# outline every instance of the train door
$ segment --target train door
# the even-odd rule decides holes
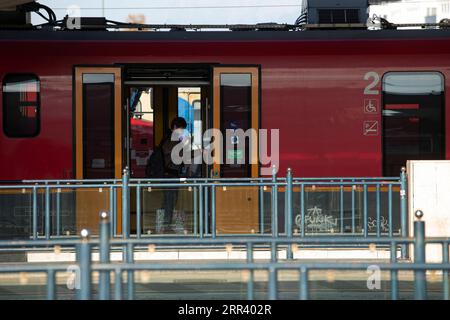
[[[205,109],[208,87],[201,83],[182,81],[177,79],[151,80],[139,79],[138,81],[130,80],[124,82],[124,91],[126,95],[128,114],[126,124],[127,142],[124,160],[130,168],[131,178],[148,178],[145,171],[149,157],[160,143],[163,138],[168,132],[172,120],[177,117],[183,117],[187,123],[187,130],[192,138],[192,147],[194,151],[202,148],[205,119]],[[145,234],[158,234],[160,230],[160,214],[164,209],[166,188],[142,188],[138,195],[136,188],[132,188],[130,196],[131,200],[130,207],[131,224],[130,225],[132,233],[140,231]],[[179,187],[170,189],[174,191],[177,190],[174,211],[178,217],[182,215],[184,219],[184,225],[186,232],[193,232],[193,209],[194,203],[192,189]],[[190,165],[189,178],[201,178],[206,171],[205,167],[201,165]],[[136,218],[139,213],[142,223],[138,227]],[[138,199],[141,206],[136,205]]]
[[[120,179],[122,170],[122,118],[121,67],[75,67],[75,130],[74,134],[75,152],[75,179]],[[109,192],[100,188],[91,188],[87,189],[77,189],[76,194],[76,224],[78,232],[81,228],[87,228],[96,234],[98,226],[99,212],[103,210],[109,210]],[[120,232],[120,212],[117,212],[117,220],[118,232]],[[120,189],[115,197],[120,201]],[[118,201],[117,210],[121,209]]]
[[[239,177],[254,178],[259,176],[257,131],[259,127],[259,70],[255,67],[214,67],[213,72],[213,127],[221,131],[223,139],[223,147],[214,154],[214,162],[212,170],[212,177],[231,178]],[[258,210],[259,206],[258,187],[216,188],[216,233],[221,234],[249,234],[258,232]],[[246,133],[245,137],[242,136],[242,131]]]

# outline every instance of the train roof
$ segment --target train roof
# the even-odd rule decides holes
[[[355,40],[420,39],[431,39],[450,38],[450,29],[425,29],[387,30],[317,30],[295,31],[158,31],[154,32],[150,31],[101,31],[79,30],[75,31],[20,30],[0,30],[0,40],[23,41],[212,41],[296,41],[319,40]]]

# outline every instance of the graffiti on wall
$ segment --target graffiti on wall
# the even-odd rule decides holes
[[[383,232],[388,232],[389,230],[389,223],[385,216],[381,216],[380,219],[380,231]],[[368,228],[369,232],[372,231],[376,231],[377,227],[377,219],[372,217],[368,217]]]
[[[305,215],[304,220],[304,224],[305,232],[329,232],[333,233],[337,229],[338,223],[338,219],[331,215],[327,215],[320,207],[314,206],[315,207],[308,208]],[[301,214],[297,214],[295,218],[295,223],[297,227],[301,228],[302,222],[302,218]]]

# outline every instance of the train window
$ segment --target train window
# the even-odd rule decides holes
[[[407,160],[436,160],[445,159],[444,94],[444,79],[441,73],[435,72],[389,72],[383,78],[383,175],[388,176],[397,176]]]
[[[234,130],[241,129],[245,131],[251,128],[252,94],[252,74],[241,73],[243,74],[221,74],[220,80],[221,126],[221,131],[225,134],[226,130]],[[226,164],[222,164],[221,169],[222,177],[246,177],[250,176],[251,168],[249,161],[249,144],[244,141],[234,140],[231,144],[224,142],[224,152]],[[239,148],[239,144],[244,144],[245,159]]]
[[[40,118],[39,114],[40,100],[40,83],[38,77],[34,75],[20,74],[11,74],[5,76],[3,80],[3,125],[4,133],[9,137],[33,137],[38,135],[40,128]]]
[[[83,157],[83,176],[88,179],[105,178],[114,178],[115,163],[114,134],[114,103],[114,74],[89,74],[85,73],[83,76]]]

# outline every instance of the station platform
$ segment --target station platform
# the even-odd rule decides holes
[[[222,299],[245,300],[247,296],[247,283],[249,275],[248,271],[136,271],[134,278],[134,299],[197,299],[201,300]],[[381,271],[380,289],[371,290],[367,288],[367,274],[365,270],[359,271],[339,271],[324,270],[310,272],[309,285],[309,299],[332,299],[379,300],[390,299],[390,271]],[[0,275],[0,299],[46,299],[46,275],[42,273],[34,274],[21,273],[12,275]],[[284,270],[278,272],[278,299],[298,299],[298,272],[294,270]],[[399,299],[412,299],[414,295],[414,277],[412,272],[403,272],[399,273]],[[254,289],[255,299],[268,299],[268,275],[266,271],[254,271]],[[75,299],[76,295],[75,290],[70,290],[67,285],[69,277],[66,273],[58,273],[56,279],[56,288],[58,299]],[[441,299],[442,295],[441,275],[437,273],[430,273],[427,277],[429,299]],[[93,272],[93,299],[97,299],[98,289],[98,273]],[[123,299],[127,298],[126,271],[123,276]],[[114,275],[111,275],[111,297],[114,297]],[[186,261],[181,261],[173,263],[186,263]],[[194,265],[199,263],[191,261]],[[358,260],[357,262],[367,262]]]
[[[198,249],[176,249],[156,251],[152,252],[154,249],[150,248],[144,251],[137,250],[134,254],[134,261],[182,261],[191,260],[195,261],[208,260],[246,260],[246,250],[236,250]],[[349,249],[333,249],[325,248],[323,249],[303,249],[293,252],[293,258],[297,260],[299,259],[316,260],[318,259],[331,260],[335,259],[344,260],[348,259],[355,260],[369,259],[374,260],[388,260],[391,253],[387,250]],[[54,249],[54,250],[23,253],[23,260],[29,262],[75,262],[75,252],[71,251],[60,252]],[[254,260],[268,260],[271,256],[270,250],[254,250]],[[110,261],[123,261],[122,252],[118,251],[110,253]],[[286,249],[282,250],[278,250],[278,259],[286,259],[287,253]],[[92,261],[99,261],[99,256],[98,252],[94,252],[92,255]]]

